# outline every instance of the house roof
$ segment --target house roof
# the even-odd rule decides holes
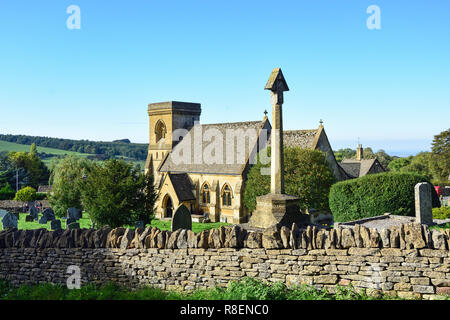
[[[39,185],[38,188],[37,192],[44,193],[51,192],[52,190],[52,186],[50,185]]]
[[[195,197],[192,191],[193,190],[193,186],[190,179],[186,173],[179,173],[175,174],[173,173],[169,173],[168,176],[176,193],[177,197],[179,201],[184,201],[195,200]]]
[[[359,161],[352,159],[343,159],[340,165],[344,170],[346,173],[353,177],[361,177],[367,174],[373,165],[377,160],[378,159],[363,159]]]
[[[300,147],[306,149],[312,149],[317,134],[320,129],[311,129],[307,130],[289,130],[283,131],[283,143],[284,147]],[[271,139],[269,139],[268,143],[269,147],[271,143]]]
[[[253,150],[257,142],[257,138],[261,130],[264,126],[267,120],[259,121],[242,122],[195,125],[172,150],[160,167],[158,171],[175,173],[180,172],[217,174],[241,174],[246,164],[237,159],[238,152],[238,143],[235,141],[232,148],[228,145],[232,140],[228,141],[227,135],[238,132],[238,137],[247,134],[250,138],[245,139],[245,143],[244,160],[247,162],[251,151]],[[231,149],[234,153],[234,161],[227,161],[227,155]],[[216,156],[214,151],[220,151],[220,147],[223,148],[222,156]],[[223,137],[222,141],[215,143],[215,135]],[[212,156],[204,159],[204,155],[210,155]],[[201,134],[202,138],[197,138]]]

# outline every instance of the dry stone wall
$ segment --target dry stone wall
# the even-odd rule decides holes
[[[290,286],[304,283],[334,291],[337,284],[399,294],[400,296],[430,298],[450,293],[450,261],[449,246],[450,232],[431,231],[425,226],[410,223],[396,229],[380,231],[359,227],[328,230],[311,227],[301,229],[294,225],[291,229],[275,227],[269,228],[263,233],[246,231],[237,226],[214,229],[196,234],[189,230],[165,231],[153,228],[131,230],[122,228],[82,229],[58,231],[10,229],[0,232],[0,278],[7,279],[14,285],[26,283],[50,282],[65,284],[68,276],[67,268],[72,265],[80,267],[82,283],[103,283],[114,281],[133,288],[140,286],[149,285],[166,289],[182,288],[186,290],[216,286],[224,286],[231,280],[238,280],[245,276],[272,282],[281,281]]]

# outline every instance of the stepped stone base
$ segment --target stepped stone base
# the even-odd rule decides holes
[[[248,226],[254,228],[267,228],[275,224],[283,225],[290,227],[294,222],[298,225],[306,224],[309,223],[309,216],[301,214],[298,204],[299,198],[294,196],[283,194],[267,194],[256,198],[257,204],[255,209],[249,221]]]

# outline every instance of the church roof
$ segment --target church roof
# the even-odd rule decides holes
[[[169,173],[168,176],[176,193],[177,197],[179,201],[184,201],[195,200],[195,197],[192,191],[193,190],[193,186],[190,179],[186,173],[179,173],[175,174],[173,173]]]
[[[353,177],[361,177],[367,174],[373,165],[377,160],[378,159],[363,159],[359,161],[352,159],[343,159],[340,165],[344,170],[346,173]]]
[[[175,146],[170,154],[161,165],[159,171],[175,173],[178,172],[216,174],[224,174],[237,175],[242,173],[246,163],[237,162],[237,143],[233,143],[235,160],[231,163],[227,163],[227,134],[228,130],[243,130],[244,134],[249,129],[255,133],[255,137],[263,127],[267,120],[259,121],[209,124],[196,125],[190,129],[188,137],[186,136]],[[215,144],[214,139],[204,133],[208,133],[214,136],[217,134],[223,136],[222,143],[223,150],[222,156],[215,159],[203,159],[203,154],[209,154]],[[250,145],[249,139],[245,139],[245,159],[246,161],[257,142],[255,138]],[[196,139],[196,135],[201,132],[203,139]],[[183,152],[191,153],[184,157]],[[200,149],[202,154],[197,153]]]
[[[283,131],[283,143],[284,147],[300,147],[306,149],[312,149],[317,133],[320,129],[311,129],[307,130],[289,130]],[[271,142],[269,138],[268,145],[270,146]]]

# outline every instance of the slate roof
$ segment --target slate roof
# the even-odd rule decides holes
[[[370,169],[377,160],[375,159],[363,159],[359,161],[352,159],[343,159],[340,165],[344,170],[346,173],[355,178],[364,176],[368,173]]]
[[[235,130],[242,129],[244,133],[249,129],[255,133],[255,138],[267,120],[261,121],[240,122],[228,123],[222,123],[197,125],[190,129],[189,133],[189,137],[185,136],[173,149],[169,156],[165,160],[158,171],[175,173],[179,172],[217,174],[227,174],[236,175],[241,174],[245,164],[237,160],[237,142],[234,143],[234,152],[235,160],[230,164],[227,163],[227,130]],[[206,132],[214,134],[220,132],[223,137],[222,145],[223,147],[223,157],[219,157],[217,162],[210,159],[203,159],[203,154],[209,154],[208,151],[214,146],[214,138],[208,141]],[[246,139],[245,146],[245,159],[247,159],[251,151],[254,147],[256,143],[256,139],[254,139],[254,143],[250,145],[249,139]],[[190,150],[190,160],[187,155],[186,160],[182,162],[183,150]],[[203,137],[202,141],[197,141],[195,130],[202,133]],[[197,150],[201,150],[202,154],[198,154]]]
[[[311,129],[307,130],[287,130],[283,131],[283,143],[284,147],[300,147],[306,149],[310,149],[313,147],[313,143],[315,139],[318,129]],[[269,139],[268,145],[270,146],[271,140]]]
[[[178,174],[169,173],[168,176],[175,190],[177,197],[179,201],[184,201],[195,200],[195,197],[192,191],[193,190],[193,186],[190,179],[186,173],[176,173]]]

